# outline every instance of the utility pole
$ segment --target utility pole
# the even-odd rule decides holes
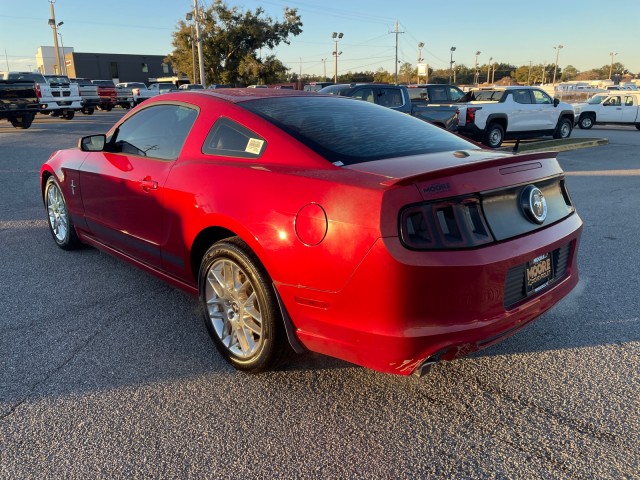
[[[452,76],[453,74],[453,81],[454,85],[456,83],[455,76],[455,69],[453,59],[452,57],[453,53],[456,49],[453,45],[450,49],[450,69],[449,80],[449,84],[451,84]]]
[[[531,84],[531,77],[532,61],[529,61],[529,65],[528,78],[527,85],[530,86]]]
[[[417,62],[418,66],[421,64],[424,59],[422,57],[422,49],[425,45],[423,42],[419,42],[418,47],[418,55]],[[418,86],[420,83],[420,77],[419,72],[418,70],[417,82]],[[428,76],[428,71],[427,74]]]
[[[54,40],[54,45],[57,63],[54,67],[54,74],[61,74],[61,64],[59,48],[58,44],[57,25],[55,19],[54,4],[56,0],[49,0],[50,6],[50,13],[51,17],[48,21],[48,24],[52,27]]]
[[[563,45],[558,45],[557,47],[555,46],[552,48],[556,49],[556,60],[554,70],[553,81],[554,86],[556,82],[557,69],[558,67],[558,62],[560,49],[564,48],[563,47]]]
[[[618,53],[610,52],[611,59],[611,63],[610,70],[609,79],[612,79],[613,66],[614,60],[614,56],[618,55]]]
[[[332,32],[332,38],[334,42],[334,49],[333,53],[334,59],[334,83],[337,84],[338,66],[338,57],[342,52],[338,52],[338,41],[345,35],[341,32]]]
[[[5,47],[5,56],[7,68],[7,71],[10,71],[9,63],[8,58],[7,51]]]
[[[200,81],[202,85],[206,88],[206,84],[202,46],[202,40],[200,30],[199,22],[200,18],[198,6],[198,0],[194,0],[194,16],[196,35],[198,51],[199,65]]]
[[[403,32],[399,32],[399,27],[398,20],[396,20],[395,29],[395,82],[396,86],[398,83],[398,34],[401,33],[405,33]]]
[[[487,78],[487,84],[489,84],[490,79],[491,63],[493,59],[494,58],[490,57],[488,65]]]
[[[324,74],[324,81],[328,80],[327,79],[326,68],[326,62],[327,58],[326,58],[321,59],[321,60],[323,64]]]

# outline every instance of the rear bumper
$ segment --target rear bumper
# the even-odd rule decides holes
[[[578,281],[576,255],[583,223],[576,213],[561,222],[531,235],[476,250],[440,252],[413,252],[403,247],[397,238],[380,239],[369,252],[344,288],[337,292],[323,292],[307,288],[278,285],[278,290],[296,328],[296,334],[306,348],[384,372],[409,375],[426,360],[434,356],[444,360],[456,358],[493,344],[514,333],[555,305],[574,288]],[[509,270],[542,254],[568,245],[570,250],[566,271],[546,288],[509,307],[505,307],[505,284]]]

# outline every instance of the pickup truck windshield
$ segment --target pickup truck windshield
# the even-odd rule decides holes
[[[606,100],[607,96],[605,95],[595,95],[587,101],[588,104],[592,104],[593,105],[602,103],[605,98]]]
[[[270,98],[251,100],[238,103],[238,105],[264,118],[297,139],[334,164],[352,164],[387,158],[399,157],[449,151],[477,149],[475,145],[414,117],[366,102],[342,98],[306,96],[289,98]]]

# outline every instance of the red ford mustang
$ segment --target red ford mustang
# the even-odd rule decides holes
[[[553,153],[517,155],[486,150],[417,119],[368,103],[345,98],[281,90],[228,89],[164,94],[133,109],[105,135],[82,137],[77,148],[55,152],[41,169],[42,192],[54,241],[68,250],[83,242],[111,253],[199,297],[207,327],[220,353],[236,368],[257,373],[283,362],[292,352],[315,351],[384,372],[401,374],[424,373],[434,362],[456,358],[507,337],[560,301],[578,282],[576,256],[582,225],[566,189],[564,175]]]

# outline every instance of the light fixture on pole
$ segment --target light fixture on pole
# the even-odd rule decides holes
[[[614,60],[614,56],[618,55],[618,53],[616,52],[610,52],[611,59],[611,63],[610,70],[609,79],[612,79],[613,67]]]
[[[475,54],[475,72],[474,83],[476,87],[477,87],[479,80],[478,61],[478,57],[481,53],[481,51],[476,51]]]
[[[454,51],[456,50],[456,47],[452,46],[450,49],[450,67],[449,84],[451,84],[453,71],[453,66],[454,64],[452,56]],[[454,82],[455,84],[455,79]]]
[[[332,32],[332,38],[334,41],[334,49],[333,53],[334,59],[334,83],[338,84],[337,83],[337,80],[338,56],[342,54],[342,51],[338,52],[338,41],[342,38],[344,34],[341,32]]]
[[[558,65],[559,53],[560,51],[563,47],[563,45],[559,45],[556,47],[557,46],[552,47],[556,50],[556,60],[554,70],[553,80],[553,84],[555,85]]]
[[[489,59],[487,73],[487,84],[489,84],[490,79],[491,63],[493,59],[491,56]]]

